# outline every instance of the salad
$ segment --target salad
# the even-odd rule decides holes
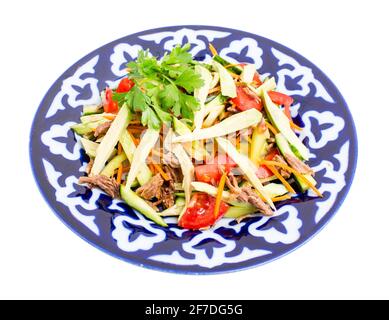
[[[158,59],[146,51],[140,51],[137,60],[127,63],[127,76],[120,80],[116,88],[106,88],[101,94],[101,103],[84,107],[80,122],[72,126],[90,160],[78,183],[101,189],[113,198],[119,198],[157,224],[167,226],[164,217],[178,216],[178,226],[188,229],[207,229],[223,217],[241,219],[260,215],[273,216],[276,211],[275,203],[287,200],[310,189],[318,195],[322,196],[317,188],[313,170],[308,165],[309,151],[296,134],[302,129],[294,123],[289,110],[294,98],[277,91],[275,79],[271,77],[263,79],[252,64],[235,64],[223,59],[211,44],[212,61],[208,64],[196,61],[189,52],[190,45],[178,46]]]

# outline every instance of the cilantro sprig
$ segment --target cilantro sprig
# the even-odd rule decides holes
[[[164,55],[160,61],[159,61],[148,52],[143,50],[139,51],[138,56],[136,61],[131,61],[127,65],[129,71],[127,76],[134,81],[135,85],[128,93],[114,93],[113,98],[121,106],[125,103],[132,113],[138,112],[142,113],[141,120],[142,124],[155,129],[160,129],[162,123],[170,124],[172,120],[172,115],[186,119],[193,120],[194,113],[199,107],[199,103],[193,95],[194,90],[203,86],[203,81],[199,74],[195,73],[194,66],[196,63],[191,55],[188,51],[191,45],[187,44],[182,47],[178,45],[171,52]]]

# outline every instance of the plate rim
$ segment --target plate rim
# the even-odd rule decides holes
[[[358,165],[358,154],[359,154],[357,129],[349,107],[338,87],[317,65],[298,52],[276,41],[255,33],[243,30],[227,27],[197,24],[199,25],[173,25],[148,29],[129,34],[109,42],[93,50],[82,57],[70,66],[59,76],[54,81],[43,96],[35,112],[29,133],[29,161],[33,177],[40,193],[48,206],[65,226],[78,236],[96,249],[124,262],[151,270],[176,274],[191,275],[210,275],[223,274],[247,270],[261,266],[279,259],[293,252],[310,241],[323,230],[326,225],[332,220],[337,213],[339,209],[343,204],[349,193],[354,180]],[[332,84],[333,88],[342,100],[343,105],[350,117],[349,125],[354,137],[354,145],[350,153],[349,161],[351,170],[349,172],[350,179],[342,191],[344,194],[330,209],[332,213],[326,216],[317,224],[314,232],[300,243],[294,246],[287,251],[281,254],[263,261],[241,266],[234,264],[234,267],[224,270],[218,270],[210,269],[206,271],[196,271],[176,269],[167,267],[156,266],[149,264],[144,264],[139,261],[125,258],[101,246],[89,239],[65,220],[62,216],[51,204],[48,198],[44,192],[44,188],[38,179],[38,173],[35,167],[34,160],[32,154],[33,144],[34,126],[38,116],[38,112],[43,106],[48,93],[56,86],[58,80],[64,77],[68,72],[81,63],[90,58],[98,51],[110,46],[114,43],[122,41],[129,37],[138,37],[143,34],[162,32],[172,29],[181,29],[179,28],[197,29],[201,28],[210,30],[240,32],[250,35],[254,37],[259,37],[276,44],[286,53],[290,53],[307,63],[315,67],[323,76],[325,81]]]

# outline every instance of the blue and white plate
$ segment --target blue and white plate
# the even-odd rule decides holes
[[[36,114],[31,131],[30,151],[32,167],[38,186],[51,208],[68,227],[91,244],[116,257],[137,265],[165,271],[184,273],[218,273],[243,269],[269,262],[297,248],[313,236],[330,220],[342,203],[351,185],[357,161],[357,138],[352,118],[345,101],[333,83],[314,64],[295,52],[273,41],[250,33],[225,28],[204,26],[178,26],[150,30],[131,35],[110,43],[92,52],[71,66],[52,86],[44,98]],[[317,173],[318,187],[325,197],[320,199],[305,195],[299,201],[285,203],[278,208],[278,216],[270,218],[261,217],[247,219],[239,223],[231,219],[221,219],[213,229],[205,231],[189,231],[177,227],[175,218],[167,218],[168,228],[160,227],[133,210],[121,201],[114,200],[97,189],[91,190],[77,184],[77,180],[83,173],[88,159],[69,126],[79,121],[83,105],[98,102],[100,91],[126,74],[125,67],[127,61],[135,59],[139,50],[147,48],[158,57],[178,44],[188,42],[192,45],[191,53],[199,60],[210,60],[208,45],[210,41],[219,51],[220,55],[232,61],[253,63],[261,74],[267,74],[275,77],[280,91],[293,96],[292,114],[304,129],[301,135],[311,151],[311,165]]]

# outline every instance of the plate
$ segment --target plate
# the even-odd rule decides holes
[[[314,236],[333,216],[344,200],[352,182],[357,160],[357,138],[351,114],[341,94],[327,76],[313,64],[299,54],[280,44],[257,35],[227,28],[204,26],[174,26],[145,31],[116,40],[92,52],[71,66],[50,88],[39,107],[32,125],[30,141],[30,155],[33,173],[40,191],[57,216],[73,231],[94,246],[127,262],[146,267],[170,272],[203,274],[216,273],[245,269],[271,261],[292,251]],[[210,41],[218,50],[220,55],[232,61],[253,63],[261,74],[275,76],[279,91],[293,96],[295,102],[291,109],[297,123],[305,127],[300,136],[311,150],[311,165],[316,172],[316,179],[325,198],[319,199],[309,194],[302,196],[298,201],[285,203],[279,207],[277,216],[270,218],[260,217],[247,219],[241,222],[230,219],[223,219],[208,231],[191,231],[178,228],[173,217],[168,219],[169,228],[158,226],[118,200],[113,200],[99,190],[91,190],[77,184],[78,177],[82,175],[88,160],[79,143],[70,129],[71,125],[78,122],[83,105],[98,102],[100,91],[126,74],[125,65],[128,60],[135,59],[139,50],[147,48],[156,56],[161,56],[165,50],[171,50],[176,44],[189,42],[192,46],[191,53],[199,60],[210,60],[208,45]]]

